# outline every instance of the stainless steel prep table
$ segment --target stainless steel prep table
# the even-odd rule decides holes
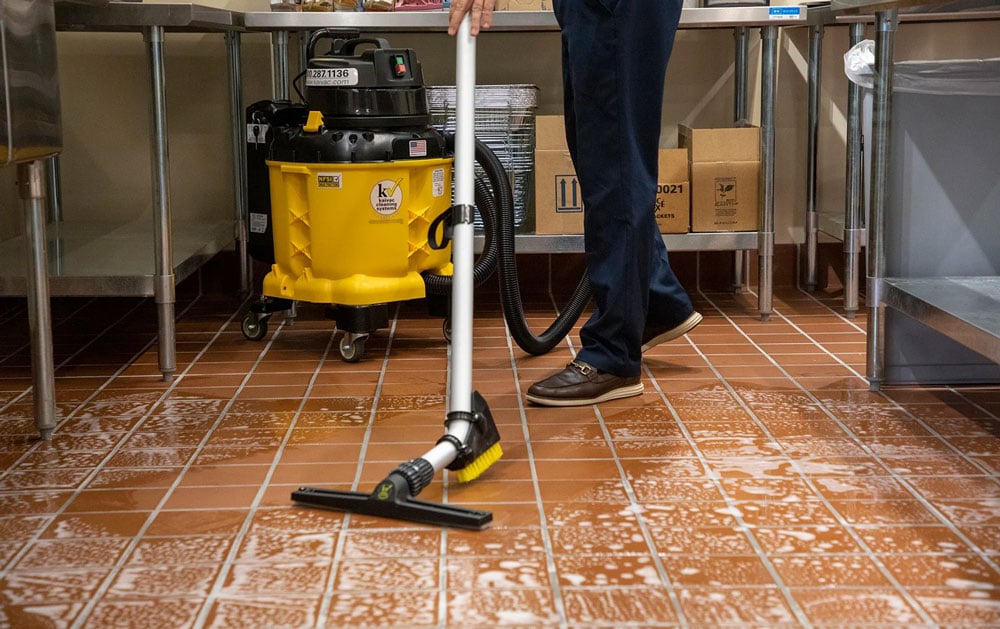
[[[900,20],[899,8],[909,6],[932,6],[943,2],[904,0],[833,0],[831,9],[846,20],[873,13],[876,29],[875,54],[876,62],[873,89],[871,189],[870,213],[867,228],[867,302],[869,318],[867,344],[867,375],[872,389],[876,390],[886,383],[886,343],[890,340],[902,346],[927,343],[928,339],[891,338],[893,330],[886,327],[886,306],[964,346],[991,361],[1000,364],[1000,277],[890,277],[886,275],[887,224],[887,186],[889,167],[889,135],[892,112],[893,56],[894,35]]]
[[[154,296],[158,307],[159,368],[168,382],[176,371],[175,285],[224,247],[237,240],[241,260],[246,261],[242,193],[242,100],[240,80],[239,33],[232,12],[185,3],[169,4],[111,3],[99,6],[60,3],[56,8],[56,28],[65,31],[107,32],[141,32],[147,47],[150,80],[151,116],[152,218],[126,223],[56,221],[47,226],[51,295],[124,296]],[[220,33],[226,36],[230,69],[230,89],[237,205],[234,220],[173,224],[171,218],[167,127],[165,98],[164,41],[166,32]],[[20,237],[0,244],[0,269],[23,269],[25,243]],[[24,295],[26,286],[21,274],[0,277],[0,295]],[[249,264],[243,261],[241,280],[244,292],[249,290]],[[60,213],[56,207],[53,213],[58,219]]]
[[[23,269],[30,336],[33,409],[35,424],[43,441],[50,439],[56,426],[54,367],[44,214],[44,161],[61,153],[63,141],[54,21],[53,0],[8,0],[0,3],[0,87],[0,167],[16,163],[17,188],[24,207],[24,246],[18,261]],[[0,410],[6,409],[7,404],[0,404]]]
[[[758,231],[751,232],[667,234],[663,236],[668,249],[675,251],[690,250],[757,250],[759,263],[758,309],[762,319],[768,319],[772,311],[774,223],[774,118],[776,93],[777,41],[780,27],[805,24],[808,10],[804,7],[729,7],[725,8],[683,8],[680,29],[704,29],[733,28],[736,36],[736,61],[735,120],[746,118],[746,98],[747,28],[760,28],[762,43],[761,97],[761,200]],[[251,12],[242,14],[242,25],[249,31],[271,32],[272,38],[275,98],[287,98],[289,81],[288,68],[288,33],[296,31],[308,31],[326,27],[352,28],[382,32],[447,32],[447,12],[440,11],[394,13],[336,12]],[[495,12],[491,31],[558,31],[558,25],[552,12],[502,12]],[[578,252],[583,250],[583,235],[542,235],[522,234],[516,236],[517,251],[532,253]],[[741,276],[742,266],[737,255],[736,284],[742,284]]]

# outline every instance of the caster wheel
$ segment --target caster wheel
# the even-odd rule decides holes
[[[241,331],[246,339],[256,341],[262,340],[267,335],[267,322],[268,316],[260,316],[252,312],[248,312],[244,317],[241,323]]]
[[[351,363],[360,361],[364,353],[365,345],[368,335],[364,334],[345,333],[341,340],[339,347],[342,359],[346,362]]]
[[[452,334],[451,323],[449,318],[445,318],[442,328],[443,336],[447,343],[451,345],[452,339]]]

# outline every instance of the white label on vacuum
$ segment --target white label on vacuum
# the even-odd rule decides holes
[[[307,70],[306,81],[306,86],[353,86],[358,84],[359,80],[358,70],[355,68],[311,68]]]
[[[249,228],[251,233],[266,233],[268,218],[267,214],[257,213],[253,213],[251,212],[249,216],[250,220],[250,224]]]
[[[339,172],[317,172],[317,184],[319,188],[336,189],[341,189],[343,186],[343,175]]]
[[[443,168],[439,168],[432,171],[432,195],[435,197],[440,197],[444,195],[445,191],[444,180],[445,182],[445,172]]]
[[[402,204],[402,191],[400,185],[403,179],[395,180],[383,180],[378,182],[372,189],[370,195],[370,201],[373,208],[377,213],[383,216],[390,216],[396,213],[400,208]]]

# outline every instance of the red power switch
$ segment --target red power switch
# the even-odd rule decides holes
[[[402,77],[406,75],[407,71],[405,62],[405,58],[401,55],[393,55],[393,69],[395,77]]]

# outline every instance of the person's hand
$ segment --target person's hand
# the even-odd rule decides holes
[[[455,35],[463,18],[467,14],[471,14],[470,35],[477,36],[481,29],[490,28],[492,21],[493,10],[496,0],[452,0],[449,12],[449,26],[448,31],[449,35]]]

